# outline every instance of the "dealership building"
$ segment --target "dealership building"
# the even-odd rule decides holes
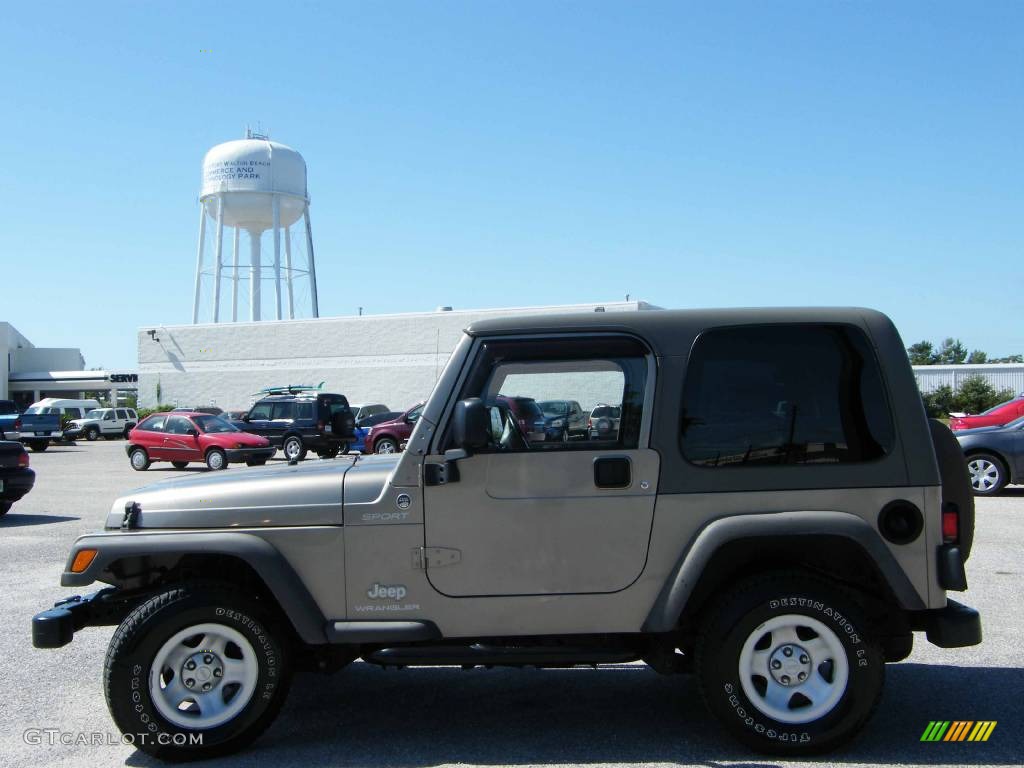
[[[323,390],[344,394],[351,403],[381,403],[400,411],[427,398],[464,329],[475,321],[494,317],[575,312],[632,312],[658,309],[644,301],[591,304],[456,311],[443,307],[434,312],[250,322],[146,326],[138,331],[138,391],[140,408],[164,404],[187,407],[214,405],[226,410],[249,408],[260,389],[291,385],[323,385]]]

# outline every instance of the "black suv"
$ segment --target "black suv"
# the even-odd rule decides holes
[[[244,431],[266,437],[273,446],[282,448],[288,461],[302,461],[310,449],[323,458],[332,458],[346,451],[354,435],[354,418],[344,395],[299,391],[267,395],[256,402],[245,416],[234,424]]]

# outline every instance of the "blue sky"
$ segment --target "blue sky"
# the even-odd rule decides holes
[[[719,2],[713,3],[545,2],[242,3],[22,3],[6,6],[0,36],[4,83],[0,90],[0,314],[40,346],[81,346],[89,366],[134,366],[137,326],[190,322],[201,162],[204,151],[256,124],[303,153],[308,164],[322,316],[368,313],[616,300],[627,294],[667,307],[859,304],[889,312],[908,342],[953,335],[996,356],[1024,352],[1022,237],[1024,190],[1024,7],[1023,3]]]

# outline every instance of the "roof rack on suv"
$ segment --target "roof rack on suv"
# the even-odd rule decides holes
[[[255,393],[254,396],[263,395],[288,394],[295,394],[307,391],[321,391],[326,381],[322,381],[317,385],[289,385],[281,387],[270,387],[262,389]]]

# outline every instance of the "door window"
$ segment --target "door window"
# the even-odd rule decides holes
[[[186,435],[191,433],[195,428],[189,420],[183,417],[176,417],[169,417],[166,427],[166,432],[177,435]]]
[[[292,420],[294,417],[294,402],[284,401],[286,402],[274,402],[271,413],[271,420]]]
[[[261,402],[253,407],[249,414],[249,418],[254,421],[259,420],[270,420],[271,409],[273,404],[270,402]]]
[[[139,429],[146,431],[159,432],[165,432],[166,415],[155,415],[146,419],[139,425]]]
[[[128,418],[127,413],[124,409],[117,409],[116,414],[117,412],[117,418],[123,420]]]
[[[587,338],[512,342],[497,341],[485,343],[459,398],[480,397],[488,407],[492,428],[492,443],[482,452],[502,452],[633,449],[638,448],[647,373],[646,349],[638,342],[625,337]],[[616,415],[573,423],[569,417],[569,402],[575,402],[588,411],[601,407]],[[560,404],[545,412],[542,405]]]

